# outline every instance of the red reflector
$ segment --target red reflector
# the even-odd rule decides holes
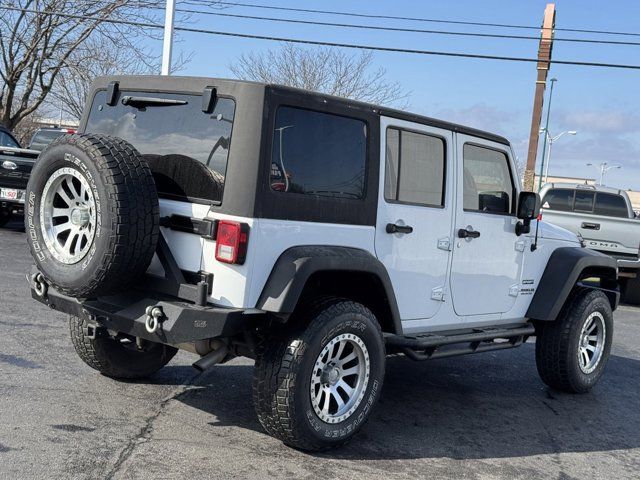
[[[542,219],[542,213],[539,213],[538,217],[537,218],[538,221],[541,221]]]
[[[224,220],[218,221],[217,231],[215,257],[219,262],[234,264],[240,264],[244,263],[248,237],[247,226],[238,222]]]

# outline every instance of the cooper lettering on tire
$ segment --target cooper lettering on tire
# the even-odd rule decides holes
[[[159,209],[157,192],[152,174],[146,162],[132,145],[121,139],[104,135],[80,134],[60,137],[41,154],[32,173],[27,187],[25,220],[28,242],[38,268],[50,284],[63,293],[77,297],[88,297],[110,293],[127,285],[146,270],[155,252],[159,229]]]

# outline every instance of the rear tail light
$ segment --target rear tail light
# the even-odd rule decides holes
[[[215,258],[220,262],[232,264],[243,264],[245,259],[247,249],[248,237],[248,225],[237,222],[224,220],[219,220],[217,228]]]

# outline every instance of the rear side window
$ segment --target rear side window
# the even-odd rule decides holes
[[[159,98],[179,101],[179,103],[168,105],[128,106],[119,102],[114,106],[106,105],[106,91],[99,91],[93,101],[85,131],[91,133],[101,133],[119,137],[131,143],[147,160],[154,174],[159,195],[166,198],[221,203],[236,103],[231,99],[218,97],[212,113],[203,113],[201,95],[121,91],[120,99],[126,96]]]
[[[507,155],[503,152],[486,147],[465,143],[463,151],[463,206],[465,210],[499,214],[512,214],[514,209],[515,189],[511,174]]]
[[[598,215],[627,218],[629,216],[627,204],[622,196],[608,193],[598,192],[596,196],[594,213]]]
[[[367,128],[365,122],[357,119],[292,107],[280,106],[277,111],[273,136],[270,177],[271,189],[275,191],[300,194],[341,198],[360,199],[364,198],[365,184],[365,170],[367,154]]]
[[[548,209],[562,211],[573,211],[574,190],[570,189],[551,189],[545,194],[542,204],[543,209]]]
[[[425,134],[393,128],[388,128],[386,136],[385,191],[385,200],[428,206],[444,206],[445,153],[445,142],[440,138]]]

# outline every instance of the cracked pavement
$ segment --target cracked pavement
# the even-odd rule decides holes
[[[79,361],[70,342],[66,317],[31,300],[25,278],[31,263],[23,233],[17,222],[0,232],[0,478],[12,479],[71,478],[76,479],[199,478],[340,478],[349,479],[434,477],[460,479],[533,478],[638,478],[640,459],[640,309],[624,306],[615,313],[614,351],[603,381],[588,395],[570,395],[548,390],[537,377],[532,342],[514,350],[416,364],[402,357],[390,357],[381,401],[360,434],[346,448],[318,455],[305,454],[286,447],[263,432],[255,416],[251,400],[252,361],[240,358],[199,375],[190,365],[196,357],[180,352],[168,366],[144,382],[118,382],[102,376]]]

